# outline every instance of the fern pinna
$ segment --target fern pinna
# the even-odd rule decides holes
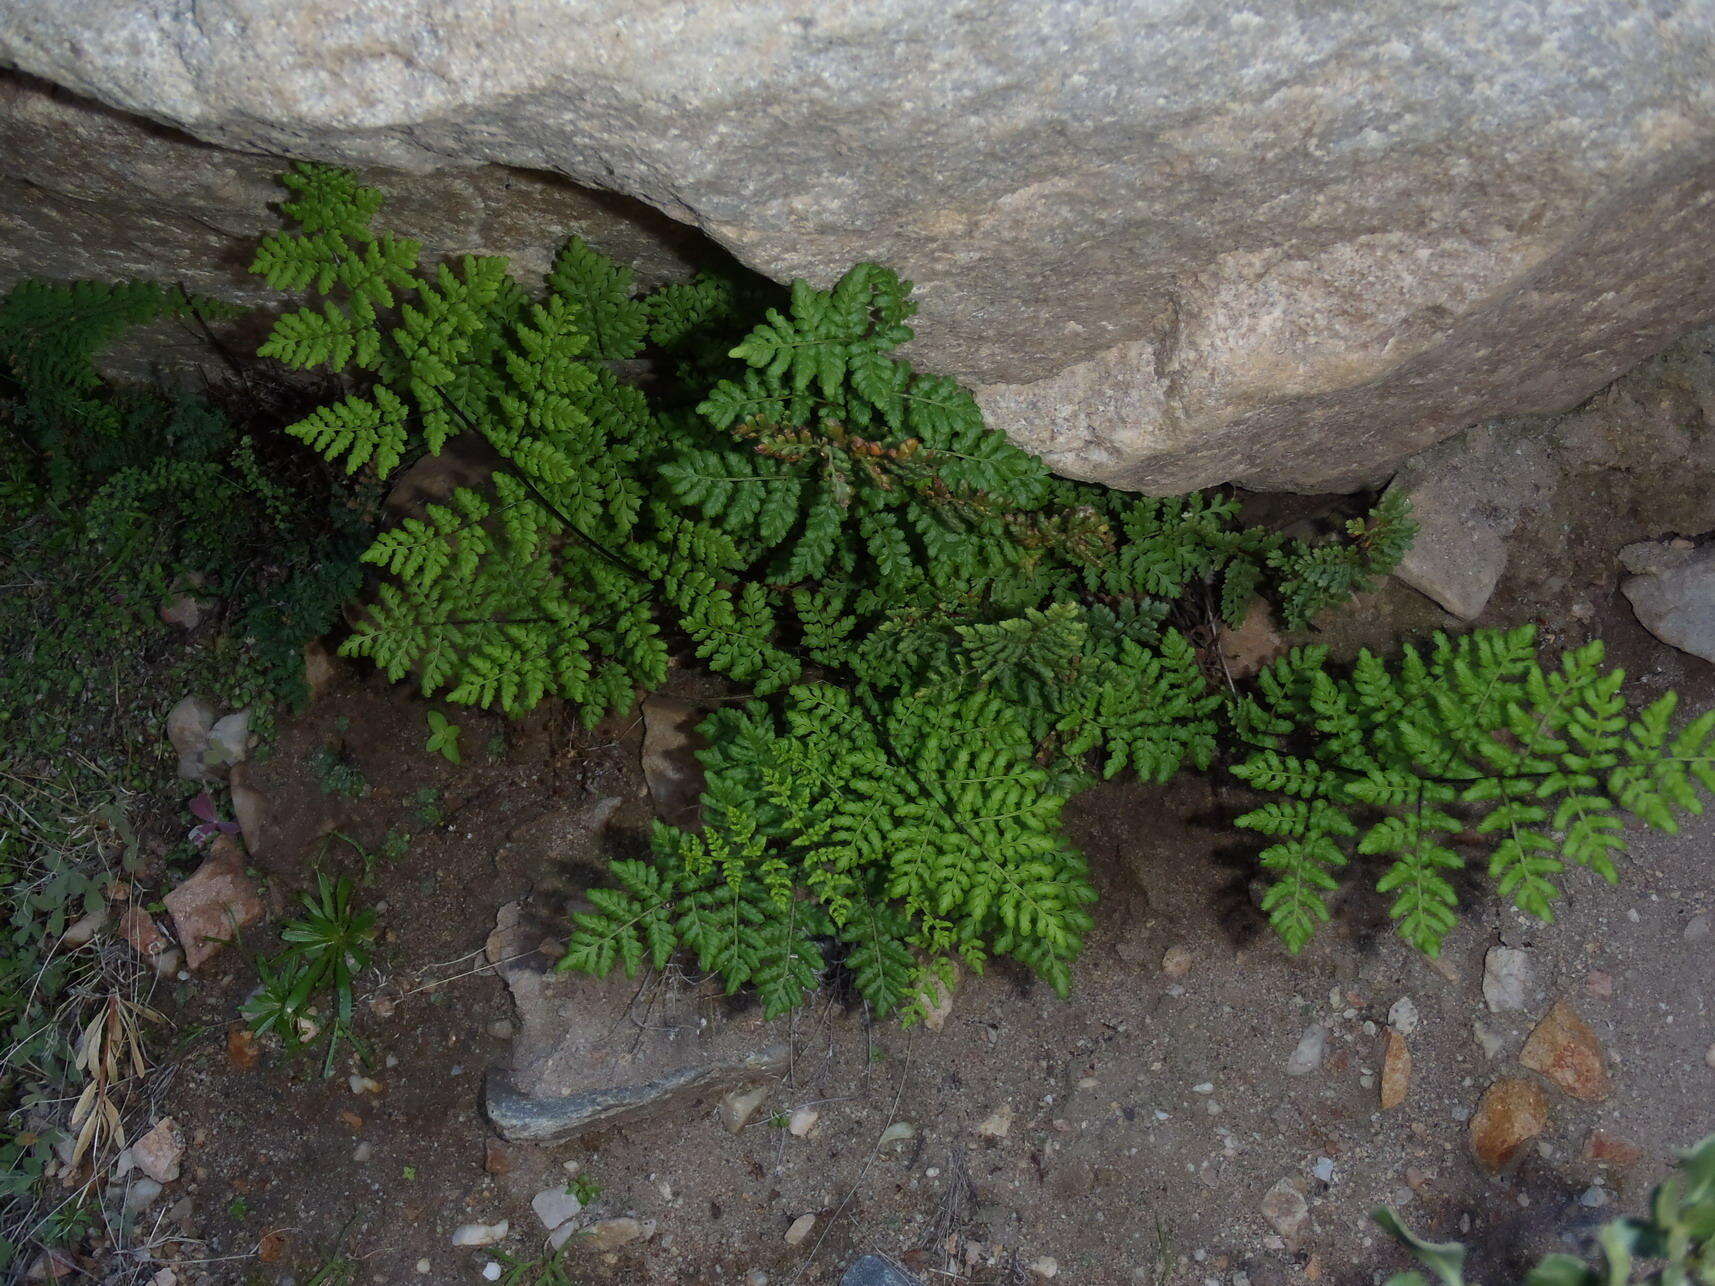
[[[280,318],[262,351],[289,364],[354,370],[359,390],[309,415],[290,431],[347,469],[384,477],[463,434],[483,440],[500,461],[485,485],[462,488],[384,533],[364,557],[387,576],[343,648],[450,700],[521,711],[550,696],[570,701],[592,722],[663,681],[677,649],[777,704],[709,720],[711,779],[703,833],[660,830],[655,861],[614,865],[615,888],[595,892],[566,958],[591,971],[658,961],[681,948],[734,984],[755,983],[773,1011],[816,984],[832,943],[866,999],[896,1008],[943,962],[1009,954],[1061,988],[1088,920],[1089,883],[1058,831],[1059,804],[1094,771],[1160,780],[1213,759],[1222,699],[1208,685],[1181,618],[1238,620],[1260,593],[1305,616],[1351,592],[1410,534],[1403,511],[1377,510],[1393,544],[1362,534],[1321,547],[1241,526],[1231,497],[1140,498],[1062,480],[986,426],[968,389],[909,367],[893,350],[912,336],[910,285],[878,265],[857,265],[828,291],[797,281],[786,296],[707,274],[638,299],[631,275],[574,238],[532,295],[493,257],[424,267],[416,242],[374,228],[381,197],[345,171],[306,164],[286,177],[295,229],[265,239],[254,267],[277,287],[321,296]],[[645,349],[676,377],[648,400],[613,370]]]
[[[1701,790],[1715,790],[1715,711],[1674,729],[1672,692],[1629,716],[1619,669],[1603,669],[1600,640],[1567,651],[1556,669],[1542,667],[1531,626],[1453,638],[1438,633],[1426,652],[1407,645],[1394,667],[1365,650],[1346,679],[1330,676],[1322,647],[1296,648],[1259,675],[1257,693],[1238,708],[1238,728],[1257,750],[1231,770],[1253,788],[1284,796],[1238,818],[1239,825],[1272,837],[1260,861],[1273,878],[1262,904],[1290,949],[1300,950],[1329,915],[1327,900],[1352,852],[1387,859],[1376,888],[1391,898],[1390,913],[1404,939],[1433,956],[1456,921],[1456,895],[1449,875],[1465,865],[1461,844],[1487,849],[1487,872],[1501,894],[1530,915],[1552,921],[1557,878],[1569,864],[1586,866],[1611,883],[1618,879],[1614,860],[1625,851],[1624,813],[1671,832],[1678,812],[1701,812]]]

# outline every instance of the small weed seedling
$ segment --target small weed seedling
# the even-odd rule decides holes
[[[429,734],[424,747],[428,751],[438,753],[454,765],[462,762],[458,743],[460,728],[440,712],[431,710],[427,715]]]
[[[363,1054],[352,1028],[355,978],[368,963],[375,934],[373,911],[356,908],[354,884],[347,878],[332,879],[318,872],[315,892],[302,895],[303,915],[287,923],[280,932],[287,948],[271,961],[257,961],[262,987],[241,1010],[257,1033],[277,1032],[290,1046],[302,1043],[309,1033],[320,1033],[311,1016],[312,1002],[323,994],[331,995],[333,1014],[328,1024],[326,1052],[322,1068],[323,1077],[332,1076],[336,1052],[342,1039]]]

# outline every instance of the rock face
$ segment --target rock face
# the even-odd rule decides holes
[[[1665,532],[1696,536],[1715,528],[1715,492],[1709,487],[1706,462],[1715,457],[1715,327],[1695,330],[1567,415],[1519,417],[1481,423],[1406,461],[1391,485],[1409,495],[1420,531],[1395,574],[1463,620],[1478,618],[1505,575],[1511,575],[1514,595],[1527,594],[1533,603],[1564,609],[1577,568],[1613,568],[1613,550],[1630,544],[1621,557],[1645,608],[1695,612],[1695,598],[1679,602],[1680,585],[1668,582],[1670,566],[1694,561],[1689,541],[1657,541]]]
[[[722,0],[697,6],[458,0],[19,0],[0,19],[0,61],[81,97],[74,103],[23,80],[8,89],[10,270],[146,271],[176,280],[217,258],[230,268],[260,223],[270,157],[305,155],[437,174],[406,192],[404,224],[437,247],[540,251],[583,219],[656,259],[673,256],[665,215],[696,227],[769,276],[827,281],[859,258],[890,263],[921,284],[920,363],[976,384],[993,421],[1066,473],[1164,492],[1226,478],[1273,489],[1342,486],[1372,480],[1409,452],[1484,417],[1568,407],[1715,310],[1706,250],[1715,222],[1715,14],[1705,0],[1476,0],[1460,6],[1229,4],[1221,0],[958,0]],[[184,132],[150,129],[93,102]]]

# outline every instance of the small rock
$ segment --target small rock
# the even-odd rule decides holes
[[[1484,999],[1491,1013],[1526,1009],[1532,971],[1529,954],[1526,950],[1496,945],[1486,953],[1482,986]]]
[[[160,1182],[151,1178],[144,1177],[131,1182],[125,1190],[122,1206],[123,1214],[128,1218],[148,1209],[160,1196],[163,1186]]]
[[[149,914],[134,904],[130,904],[119,917],[118,926],[120,935],[157,974],[166,975],[176,972],[180,956]]]
[[[1295,1238],[1308,1218],[1309,1210],[1305,1197],[1291,1181],[1283,1178],[1271,1187],[1263,1199],[1261,1209],[1269,1224],[1283,1237],[1289,1239]]]
[[[172,1268],[161,1268],[149,1280],[149,1286],[178,1286],[178,1276]]]
[[[951,1012],[955,992],[960,976],[957,964],[951,966],[949,977],[932,975],[926,979],[919,993],[919,1003],[922,1010],[921,1022],[930,1031],[941,1031]]]
[[[1003,1104],[975,1127],[980,1136],[999,1139],[1006,1138],[1009,1134],[1016,1113],[1010,1104]]]
[[[1602,1048],[1594,1033],[1569,1003],[1563,999],[1556,1003],[1529,1036],[1519,1058],[1523,1065],[1546,1076],[1570,1096],[1586,1101],[1599,1101],[1611,1094],[1612,1084],[1604,1064]]]
[[[1547,1128],[1549,1110],[1548,1098],[1533,1081],[1513,1077],[1498,1080],[1486,1090],[1470,1123],[1469,1132],[1472,1149],[1480,1163],[1492,1171],[1499,1171],[1515,1156],[1523,1145],[1538,1136]]]
[[[1586,993],[1593,998],[1602,999],[1610,999],[1614,993],[1614,984],[1612,976],[1606,972],[1591,970],[1586,974],[1585,987]]]
[[[637,1241],[646,1241],[654,1237],[658,1225],[654,1219],[640,1220],[629,1215],[601,1220],[586,1226],[578,1232],[578,1245],[599,1252],[607,1252]]]
[[[149,1177],[162,1185],[179,1179],[180,1164],[185,1148],[184,1138],[173,1118],[168,1117],[161,1120],[133,1144],[130,1150],[137,1166]]]
[[[489,1023],[486,1028],[487,1034],[494,1039],[504,1041],[512,1039],[515,1032],[514,1024],[509,1020],[503,1018]]]
[[[1623,581],[1620,586],[1640,623],[1661,641],[1703,659],[1715,661],[1715,543],[1693,551],[1670,551],[1658,558],[1647,574],[1634,576]],[[1642,566],[1641,560],[1630,559],[1627,566]]]
[[[1402,1037],[1409,1037],[1416,1032],[1420,1019],[1418,1010],[1411,997],[1402,997],[1395,1001],[1389,1011],[1388,1018],[1388,1025]]]
[[[1405,1040],[1398,1030],[1390,1029],[1387,1035],[1380,1086],[1380,1104],[1384,1111],[1399,1107],[1406,1099],[1412,1067],[1411,1056]]]
[[[353,1095],[377,1095],[381,1093],[382,1087],[381,1083],[370,1077],[353,1073],[348,1078],[348,1087]]]
[[[672,824],[684,824],[697,810],[705,781],[703,769],[695,751],[703,744],[694,731],[706,713],[702,707],[680,699],[655,696],[643,701],[644,734],[641,752],[642,771],[658,817]]]
[[[1277,657],[1283,649],[1283,642],[1275,627],[1270,605],[1259,597],[1251,605],[1239,626],[1235,629],[1222,622],[1218,629],[1218,646],[1226,673],[1235,679],[1246,678],[1255,674]]]
[[[1029,1270],[1034,1276],[1044,1279],[1052,1279],[1058,1275],[1058,1265],[1057,1260],[1049,1256],[1041,1256],[1030,1263]]]
[[[269,809],[267,800],[263,793],[249,783],[249,775],[246,764],[234,765],[229,776],[229,791],[234,817],[239,826],[244,847],[248,853],[259,858],[267,856]]]
[[[1593,1129],[1586,1138],[1583,1153],[1585,1159],[1597,1164],[1628,1168],[1638,1163],[1644,1154],[1642,1148],[1626,1140],[1599,1129]]]
[[[761,1270],[751,1270],[745,1275],[744,1286],[768,1286],[769,1280],[768,1274]]]
[[[233,1070],[246,1071],[254,1069],[260,1060],[260,1046],[254,1033],[247,1027],[235,1027],[229,1030],[226,1043],[228,1061]]]
[[[916,1137],[917,1132],[914,1126],[908,1122],[893,1122],[883,1131],[878,1141],[877,1147],[884,1147],[891,1142],[907,1141]]]
[[[194,971],[246,926],[262,918],[266,910],[255,884],[245,873],[243,855],[237,844],[225,835],[217,837],[206,860],[193,875],[167,894],[165,901],[186,954],[187,966]]]
[[[166,731],[169,740],[179,757],[178,776],[193,780],[200,779],[204,774],[203,757],[209,734],[216,717],[216,711],[210,702],[198,696],[186,696],[174,706],[167,716]]]
[[[1711,1044],[1705,1055],[1705,1063],[1710,1069],[1715,1070],[1715,1044]]]
[[[1326,1156],[1317,1158],[1312,1168],[1312,1175],[1323,1183],[1332,1184],[1335,1176],[1335,1164],[1332,1158]]]
[[[107,907],[104,901],[97,909],[81,917],[66,929],[61,939],[61,945],[69,949],[74,949],[88,944],[105,925],[107,916]]]
[[[793,1137],[803,1138],[808,1136],[819,1120],[819,1111],[813,1107],[805,1106],[797,1109],[791,1114],[788,1124],[788,1131]]]
[[[722,1123],[728,1131],[735,1134],[741,1131],[753,1117],[767,1095],[769,1086],[762,1084],[751,1084],[736,1087],[725,1094],[720,1101],[718,1110]]]
[[[502,1275],[503,1270],[501,1265],[494,1261],[489,1261],[484,1267],[481,1274],[484,1279],[490,1281],[498,1281]]]
[[[502,1220],[494,1224],[469,1223],[462,1225],[455,1230],[451,1239],[453,1245],[459,1247],[481,1247],[493,1245],[502,1241],[508,1236],[510,1229],[509,1221]]]
[[[209,732],[204,757],[205,766],[211,769],[225,769],[246,760],[250,747],[250,716],[248,711],[240,711],[220,718],[212,726]]]
[[[1690,918],[1683,931],[1683,938],[1688,943],[1699,943],[1709,940],[1715,931],[1715,918],[1709,913],[1702,913]]]
[[[807,1213],[796,1218],[789,1227],[783,1237],[788,1246],[798,1246],[806,1239],[815,1226],[817,1215],[813,1213]]]
[[[352,1159],[354,1163],[361,1164],[368,1162],[373,1157],[374,1147],[369,1141],[363,1141],[358,1143],[354,1149]]]
[[[924,1286],[919,1278],[905,1271],[892,1261],[879,1255],[867,1254],[853,1263],[840,1278],[840,1286]]]
[[[1472,1028],[1474,1037],[1488,1059],[1493,1060],[1498,1056],[1505,1044],[1505,1036],[1488,1027],[1481,1022],[1473,1020]]]
[[[496,1139],[486,1139],[484,1146],[484,1172],[494,1175],[504,1175],[512,1170],[512,1158],[505,1144]]]
[[[421,1275],[427,1275],[431,1270],[431,1262],[426,1258],[420,1258],[415,1265],[415,1271]]]
[[[1327,1031],[1322,1024],[1314,1024],[1305,1030],[1286,1063],[1286,1075],[1297,1077],[1310,1075],[1321,1067],[1326,1047]]]
[[[1579,1204],[1588,1208],[1600,1208],[1606,1205],[1608,1201],[1608,1194],[1598,1185],[1592,1185],[1579,1197]]]
[[[1188,949],[1182,946],[1173,946],[1166,951],[1162,959],[1161,965],[1162,973],[1171,978],[1182,978],[1188,974],[1194,962],[1194,957]]]
[[[163,623],[177,627],[187,632],[194,631],[201,622],[211,603],[184,590],[168,596],[159,606],[159,616]]]
[[[305,686],[309,700],[313,702],[325,693],[339,677],[340,668],[333,655],[320,640],[313,640],[305,644],[303,651]]]
[[[546,1230],[551,1232],[578,1215],[584,1207],[581,1199],[569,1191],[564,1186],[547,1188],[535,1194],[531,1201],[532,1208]]]

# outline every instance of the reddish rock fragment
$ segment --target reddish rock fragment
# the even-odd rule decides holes
[[[260,1049],[256,1036],[248,1028],[236,1027],[229,1030],[227,1038],[227,1054],[229,1063],[234,1070],[247,1071],[256,1068],[260,1058]]]
[[[177,964],[177,953],[173,951],[169,940],[161,931],[151,916],[139,906],[131,905],[119,916],[118,925],[121,937],[158,973],[170,973]]]
[[[1587,1136],[1584,1146],[1584,1156],[1586,1160],[1599,1164],[1621,1168],[1628,1168],[1638,1163],[1643,1158],[1643,1149],[1626,1140],[1596,1128]]]
[[[264,905],[254,882],[244,873],[242,849],[224,835],[215,842],[209,856],[195,873],[164,898],[186,955],[188,967],[195,970],[244,927],[260,919],[264,913]]]
[[[1380,1086],[1380,1104],[1383,1110],[1392,1110],[1404,1102],[1407,1095],[1412,1067],[1411,1055],[1405,1040],[1398,1032],[1390,1030],[1387,1035]]]
[[[1491,1171],[1498,1171],[1511,1161],[1523,1144],[1541,1134],[1547,1126],[1549,1111],[1548,1096],[1532,1081],[1517,1077],[1501,1079],[1492,1084],[1484,1094],[1470,1123],[1470,1138],[1472,1149],[1480,1163]]]
[[[1584,1101],[1599,1101],[1611,1094],[1612,1084],[1604,1064],[1602,1048],[1594,1033],[1570,1004],[1563,999],[1556,1003],[1531,1033],[1519,1057],[1524,1066],[1545,1076],[1569,1095]]]

